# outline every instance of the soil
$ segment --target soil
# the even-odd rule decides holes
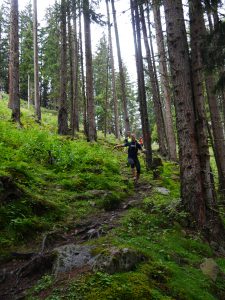
[[[26,245],[26,249],[32,249],[30,252],[22,253],[12,253],[12,259],[1,265],[0,278],[0,300],[14,300],[25,299],[26,290],[30,288],[45,274],[50,274],[52,270],[52,265],[54,258],[51,250],[59,246],[73,243],[74,244],[81,244],[88,240],[97,238],[108,233],[109,231],[118,226],[120,218],[125,214],[128,209],[140,205],[143,199],[147,196],[151,194],[151,186],[149,183],[140,181],[135,186],[135,193],[131,196],[122,202],[121,206],[117,209],[113,211],[101,211],[94,215],[88,217],[78,224],[74,224],[74,227],[67,232],[48,232],[43,239],[42,243],[39,247],[39,251],[34,252],[33,249],[33,245]],[[88,271],[86,268],[83,268],[72,273],[77,275],[77,274]],[[42,294],[41,299],[45,299],[46,295]],[[64,273],[64,277],[68,275]]]

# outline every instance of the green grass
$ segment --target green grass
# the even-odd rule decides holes
[[[56,113],[43,110],[43,120],[42,125],[35,123],[32,110],[28,111],[24,102],[22,102],[22,129],[10,121],[10,111],[7,107],[7,97],[4,101],[0,101],[0,178],[5,177],[10,178],[13,187],[20,191],[20,196],[10,198],[6,201],[2,201],[0,207],[0,238],[1,254],[4,259],[14,249],[27,251],[31,239],[33,247],[39,247],[43,235],[46,231],[59,230],[64,232],[86,217],[97,213],[101,209],[110,210],[116,208],[124,198],[133,192],[133,183],[126,178],[130,171],[126,166],[126,155],[124,151],[113,151],[113,146],[116,142],[112,135],[104,139],[103,135],[99,134],[98,143],[87,143],[80,132],[75,139],[56,135],[57,127]],[[48,274],[43,276],[29,293],[28,300],[43,299],[43,294],[47,300],[75,299],[108,300],[143,300],[147,299],[162,300],[208,300],[225,299],[225,286],[223,278],[220,274],[215,282],[203,274],[200,269],[200,265],[206,257],[214,257],[222,272],[225,272],[225,258],[215,256],[209,245],[202,240],[200,234],[191,231],[184,227],[186,215],[180,208],[180,195],[179,168],[177,164],[164,161],[160,171],[160,177],[156,180],[152,180],[152,173],[145,173],[143,160],[141,156],[142,172],[141,180],[148,182],[152,187],[151,195],[146,196],[140,206],[128,210],[121,220],[118,227],[112,230],[105,236],[88,242],[95,245],[100,253],[105,251],[106,246],[127,247],[136,250],[145,256],[146,260],[138,265],[132,271],[109,274],[103,272],[89,273],[73,277],[56,278]],[[168,195],[161,195],[155,187],[165,187],[170,191]],[[103,190],[107,192],[104,196],[92,196],[92,190]],[[5,194],[3,188],[0,184],[0,198]]]
[[[87,143],[83,137],[74,140],[69,137],[57,136],[57,117],[55,112],[42,111],[43,120],[41,125],[35,122],[32,110],[28,110],[22,101],[22,129],[10,121],[10,111],[7,107],[7,98],[0,102],[0,176],[7,176],[21,194],[15,201],[5,201],[0,207],[0,242],[3,253],[10,249],[38,236],[47,230],[57,227],[64,223],[77,221],[84,216],[93,213],[94,209],[87,200],[74,200],[74,196],[92,190],[104,190],[111,191],[111,196],[103,199],[94,199],[98,207],[110,209],[114,202],[121,201],[127,194],[128,186],[120,172],[120,162],[112,149],[112,137],[107,141],[96,143]]]
[[[217,280],[214,282],[208,277],[204,275],[200,269],[200,264],[205,260],[203,258],[214,257],[214,254],[210,246],[202,241],[200,234],[193,232],[182,227],[182,219],[185,218],[185,213],[176,209],[180,205],[179,192],[179,182],[173,174],[178,175],[178,166],[171,163],[165,163],[161,175],[161,179],[156,181],[152,181],[151,174],[144,174],[145,180],[148,178],[153,186],[152,195],[144,199],[141,207],[130,209],[120,222],[120,226],[112,231],[106,236],[89,242],[89,244],[97,245],[97,254],[101,253],[105,253],[106,246],[113,245],[120,248],[130,248],[136,250],[147,258],[145,262],[141,263],[132,271],[109,274],[102,272],[82,274],[74,279],[60,281],[56,279],[45,291],[49,297],[45,298],[49,300],[60,299],[71,299],[78,300],[83,299],[104,300],[109,299],[118,300],[136,300],[141,299],[170,300],[211,300],[224,299],[225,293],[225,284],[222,276],[218,275]],[[162,195],[155,190],[154,186],[166,186],[170,191],[170,195]],[[225,258],[215,258],[223,273],[225,269]],[[39,299],[39,294],[33,292],[32,297]]]

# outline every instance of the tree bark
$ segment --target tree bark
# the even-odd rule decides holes
[[[81,77],[81,95],[83,106],[83,122],[84,132],[87,138],[88,135],[87,122],[87,100],[85,90],[85,80],[84,71],[83,46],[82,34],[81,21],[81,2],[79,1],[79,40],[79,44],[78,42],[79,49],[78,51],[80,55]]]
[[[208,102],[210,111],[211,123],[212,127],[213,137],[215,148],[215,153],[214,153],[217,165],[218,172],[219,176],[220,191],[224,193],[225,193],[225,157],[224,155],[225,143],[223,131],[222,122],[218,105],[218,100],[216,96],[214,91],[215,83],[214,76],[211,74],[206,74],[206,88],[208,96]]]
[[[115,134],[116,138],[120,139],[119,122],[118,104],[118,100],[116,90],[115,70],[114,61],[113,48],[112,43],[111,24],[109,10],[108,0],[106,0],[107,15],[108,27],[109,45],[110,57],[112,73],[112,93],[114,108],[114,114],[115,130]]]
[[[41,114],[39,86],[39,76],[38,57],[38,49],[37,30],[37,0],[33,0],[33,34],[34,54],[34,94],[35,110],[35,114],[38,122],[42,121],[41,120]]]
[[[204,80],[203,71],[202,52],[204,27],[205,27],[203,15],[203,8],[200,0],[190,0],[189,3],[190,31],[191,58],[193,91],[196,122],[196,128],[198,141],[199,155],[201,167],[201,173],[203,185],[203,191],[206,204],[206,225],[209,230],[213,232],[213,236],[220,234],[220,228],[222,227],[218,212],[216,201],[216,196],[214,186],[214,181],[211,173],[207,129],[207,125],[206,114],[204,104],[204,97],[203,93],[204,89],[203,84]]]
[[[67,1],[63,0],[61,2],[61,52],[60,73],[60,104],[58,116],[58,133],[64,135],[68,134],[68,123],[67,100],[67,95],[66,91],[67,81],[67,54],[66,56],[67,51],[66,40],[67,40],[66,29],[66,2]]]
[[[168,0],[163,0],[164,5],[167,31],[167,37],[172,79],[174,94],[174,98],[176,113],[176,121],[178,136],[181,185],[181,196],[184,207],[191,217],[190,222],[193,222],[197,228],[203,228],[206,223],[206,209],[203,190],[202,186],[201,169],[199,158],[197,139],[195,128],[195,119],[193,105],[192,89],[187,38],[186,33],[183,14],[183,9],[181,0],[176,0],[172,1]]]
[[[79,131],[79,111],[78,84],[79,64],[78,59],[79,61],[78,47],[79,49],[77,34],[77,19],[76,15],[77,7],[75,1],[73,1],[73,7],[72,5],[73,11],[73,37],[72,41],[73,45],[73,56],[72,54],[73,62],[73,105],[72,134],[74,135],[76,131]]]
[[[156,0],[154,0],[153,2],[154,24],[155,22],[156,37],[159,59],[159,65],[160,75],[163,93],[164,97],[165,111],[165,119],[166,127],[165,125],[166,130],[168,145],[168,151],[169,159],[175,161],[177,160],[176,144],[176,140],[173,125],[173,121],[171,109],[171,100],[169,86],[170,85],[166,61],[166,53],[164,44],[164,40],[162,28],[161,19],[160,8]]]
[[[132,0],[130,1],[132,20],[133,30],[135,50],[136,56],[137,76],[138,82],[138,96],[141,119],[142,128],[144,144],[146,151],[147,149],[146,158],[146,166],[147,170],[150,170],[152,163],[151,135],[149,123],[147,110],[147,106],[145,86],[144,72],[143,63],[142,51],[141,40],[140,21],[137,2],[136,0]]]
[[[11,108],[12,112],[12,121],[16,122],[20,124],[20,109],[19,86],[19,47],[18,24],[18,0],[11,0],[10,23],[10,48],[9,71],[9,80],[10,84],[9,95],[9,108]]]
[[[97,139],[96,127],[95,122],[95,106],[94,102],[93,83],[93,78],[92,57],[92,53],[91,40],[90,15],[89,0],[84,0],[83,3],[84,24],[85,42],[85,47],[86,69],[86,85],[87,107],[87,120],[88,138],[87,136],[88,141],[96,141]]]
[[[74,135],[73,132],[73,101],[74,95],[73,97],[74,92],[73,87],[74,76],[73,61],[74,49],[72,33],[71,16],[71,4],[69,0],[67,3],[67,14],[68,22],[67,20],[68,40],[68,47],[69,57],[68,55],[69,63],[69,79],[70,83],[69,85],[68,102],[70,106],[69,105],[70,121],[70,125],[72,132],[72,136]]]
[[[117,22],[116,13],[114,2],[114,0],[111,0],[112,9],[114,24],[115,33],[117,50],[118,62],[119,67],[119,71],[121,87],[122,99],[124,116],[125,128],[125,137],[128,131],[130,131],[130,124],[128,112],[127,103],[126,89],[125,78],[124,70],[122,62],[120,46],[120,42],[119,37]]]
[[[147,59],[148,69],[150,79],[152,90],[154,109],[156,121],[158,137],[159,147],[159,152],[164,158],[167,154],[166,143],[164,127],[163,113],[158,91],[156,74],[154,72],[151,55],[148,41],[147,32],[144,15],[143,9],[143,5],[139,5],[140,13],[140,21],[142,25],[143,38],[144,40],[145,47]]]

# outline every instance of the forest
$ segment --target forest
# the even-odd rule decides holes
[[[22,0],[0,0],[0,299],[93,300],[208,300],[225,299],[225,5],[223,0],[57,0],[45,9],[43,21],[37,17],[42,1],[28,0],[21,5]],[[132,34],[133,60],[127,64],[129,45],[125,48],[121,37],[126,21]],[[135,75],[130,72],[134,65]]]

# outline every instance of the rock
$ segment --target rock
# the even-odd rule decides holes
[[[128,202],[129,203],[124,204],[122,208],[124,209],[128,209],[132,208],[137,207],[138,204],[140,204],[140,201],[138,200],[132,200]]]
[[[137,264],[141,262],[146,260],[146,257],[142,254],[141,253],[128,248],[124,248],[120,249],[114,247],[107,250],[110,252],[108,254],[106,250],[106,252],[99,255],[95,261],[94,264],[93,268],[96,270],[100,270],[106,272],[110,274],[113,274],[117,272],[123,272],[132,270]]]
[[[57,256],[53,265],[53,273],[56,275],[63,272],[67,272],[75,268],[82,268],[88,266],[95,271],[103,271],[112,274],[118,272],[129,271],[133,269],[139,262],[146,260],[146,257],[141,253],[131,249],[127,248],[117,249],[119,248],[113,247],[108,249],[104,247],[104,250],[100,251],[100,254],[97,246],[86,246],[82,245],[69,244],[54,249],[54,254]]]
[[[216,281],[218,273],[219,273],[219,268],[215,261],[211,258],[206,258],[202,264],[201,263],[200,268],[203,273],[204,274],[211,278],[214,281]]]
[[[72,244],[68,244],[54,249],[54,253],[56,254],[56,258],[53,267],[53,273],[57,275],[59,273],[70,271],[73,268],[79,268],[87,265],[91,265],[92,263],[92,258],[91,251],[93,247],[88,246],[84,246]]]
[[[155,188],[157,192],[158,191],[160,194],[164,195],[167,195],[171,192],[169,190],[163,187],[157,187]]]

